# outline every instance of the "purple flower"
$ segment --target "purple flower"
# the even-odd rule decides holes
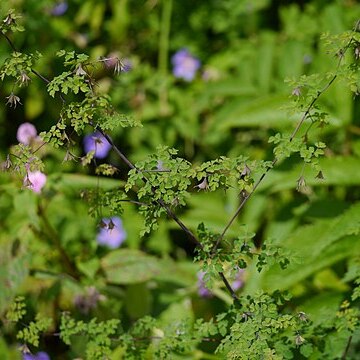
[[[233,281],[231,286],[234,291],[236,291],[243,287],[244,283],[244,278],[243,280],[244,273],[244,269],[239,269],[236,274],[235,277],[234,281]]]
[[[28,353],[23,354],[23,360],[50,360],[50,359],[49,355],[45,352],[39,352],[33,355]]]
[[[47,178],[45,174],[39,171],[35,171],[35,172],[28,171],[24,179],[23,183],[24,187],[28,188],[34,192],[39,194],[46,183]]]
[[[197,284],[198,288],[198,293],[200,297],[208,298],[213,296],[211,292],[206,286],[204,279],[206,272],[202,271],[199,271],[197,275],[198,280]]]
[[[173,73],[176,78],[181,78],[188,82],[193,80],[197,71],[200,67],[200,61],[196,58],[191,55],[187,49],[181,49],[173,55],[172,59],[173,69]]]
[[[67,11],[68,7],[68,3],[65,1],[60,1],[62,2],[58,2],[51,10],[51,14],[54,16],[61,16]]]
[[[97,131],[95,133],[85,136],[83,141],[84,143],[84,149],[86,153],[90,152],[91,151],[95,151],[94,157],[97,158],[102,159],[106,157],[111,148],[111,145],[101,133]]]
[[[25,145],[29,145],[31,141],[31,140],[35,139],[37,135],[37,131],[34,125],[28,122],[25,122],[19,126],[16,137],[19,142],[25,144]]]
[[[97,241],[100,245],[104,245],[114,249],[120,246],[125,240],[127,235],[123,227],[121,219],[118,217],[112,217],[110,218],[106,218],[102,219],[102,226],[97,236]]]

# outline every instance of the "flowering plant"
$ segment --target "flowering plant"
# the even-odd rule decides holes
[[[0,346],[6,357],[43,360],[49,358],[116,359],[172,359],[180,357],[226,359],[357,358],[359,322],[360,275],[358,238],[360,205],[356,188],[360,180],[354,169],[359,165],[355,103],[359,92],[359,22],[355,17],[359,4],[328,4],[314,17],[316,7],[255,2],[250,8],[237,1],[185,4],[168,1],[139,3],[91,1],[50,3],[32,0],[7,11],[0,25],[2,53],[7,54],[0,70],[4,99],[0,121],[2,125],[0,192],[1,255],[0,310],[2,340]],[[276,24],[260,21],[277,10]],[[292,24],[302,24],[302,33]],[[136,10],[139,20],[129,15]]]

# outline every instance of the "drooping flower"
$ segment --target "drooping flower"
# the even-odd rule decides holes
[[[197,274],[198,282],[197,281],[198,292],[199,296],[204,298],[211,297],[213,296],[212,292],[207,288],[205,283],[204,278],[206,274],[207,273],[203,271],[199,271]]]
[[[118,248],[125,240],[127,235],[124,229],[122,224],[122,220],[118,217],[113,217],[109,218],[103,218],[101,224],[101,228],[97,236],[97,242],[101,245],[106,246],[110,248]]]
[[[206,190],[205,191],[209,189],[209,185],[206,177],[201,181],[203,182],[201,182],[197,185],[194,187],[198,188],[198,191],[202,190]]]
[[[299,86],[295,87],[292,91],[292,95],[298,97],[301,95],[301,88]]]
[[[68,9],[68,3],[65,1],[59,1],[51,10],[51,14],[54,16],[62,16]]]
[[[121,72],[129,72],[132,68],[132,64],[130,60],[126,58],[120,58],[116,53],[112,53],[105,57],[101,57],[99,61],[103,62],[104,66],[108,69],[113,69],[113,70],[115,74],[119,74]]]
[[[8,154],[5,161],[1,163],[0,168],[1,170],[5,170],[5,171],[10,169],[12,166],[12,162],[10,158],[10,155]]]
[[[16,108],[17,104],[23,105],[22,104],[20,101],[20,98],[17,96],[12,92],[8,97],[6,97],[7,100],[6,105],[10,104],[10,107],[12,107]]]
[[[84,137],[84,149],[87,154],[91,151],[95,151],[94,157],[100,159],[102,159],[106,157],[111,148],[111,145],[101,133],[97,131],[95,133],[88,135]]]
[[[302,345],[305,341],[305,339],[299,334],[298,333],[295,337],[295,344],[298,346]]]
[[[45,352],[42,351],[35,354],[25,353],[23,355],[23,360],[51,360],[49,356],[46,352]]]
[[[34,172],[28,171],[24,179],[23,183],[24,187],[25,187],[31,190],[36,193],[40,193],[43,187],[44,187],[46,183],[47,177],[45,174],[40,171],[36,171]]]
[[[193,80],[195,76],[197,71],[200,67],[201,63],[198,59],[191,55],[187,49],[181,49],[173,55],[172,59],[173,69],[173,73],[176,78],[180,78],[185,80],[189,82]]]
[[[34,125],[28,122],[24,122],[26,123],[21,124],[18,129],[17,132],[17,140],[21,143],[26,144],[24,145],[29,145],[31,141],[37,137],[37,131]]]
[[[27,74],[26,72],[21,72],[20,77],[19,75],[18,81],[21,87],[23,85],[27,86],[28,84],[31,80],[31,79]]]
[[[86,71],[83,68],[81,64],[82,63],[78,64],[75,70],[75,74],[79,76],[86,76],[88,75]]]
[[[4,24],[8,26],[9,26],[15,23],[16,21],[14,15],[10,13],[10,15],[9,13],[3,21]]]

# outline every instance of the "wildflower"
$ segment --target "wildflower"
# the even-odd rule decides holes
[[[27,174],[24,179],[23,184],[24,187],[29,189],[36,193],[40,193],[43,187],[45,186],[47,178],[45,174],[39,171],[35,171],[35,172],[28,171]]]
[[[301,88],[299,87],[297,87],[293,89],[292,94],[294,96],[295,96],[299,97],[301,94]]]
[[[318,179],[323,180],[325,178],[322,171],[320,170],[316,176],[315,178]]]
[[[105,299],[105,297],[99,293],[97,289],[95,287],[91,286],[86,289],[86,293],[84,294],[76,295],[74,299],[74,303],[77,308],[83,313],[86,314],[92,309],[96,308],[98,302]]]
[[[103,62],[103,63],[105,67],[109,69],[113,69],[113,70],[115,74],[119,74],[121,72],[128,72],[132,69],[132,65],[129,59],[123,58],[125,59],[120,59],[118,56],[110,54],[108,57],[102,58],[99,60]]]
[[[162,171],[166,170],[164,168],[163,161],[161,160],[157,160],[156,170],[157,169],[158,171]]]
[[[78,64],[75,71],[75,74],[79,76],[83,76],[86,75],[84,76],[88,75],[86,71],[83,68],[81,64]]]
[[[243,170],[240,175],[240,179],[242,179],[251,174],[251,170],[245,163],[245,166]]]
[[[202,182],[195,186],[196,187],[198,188],[198,191],[203,190],[208,190],[209,188],[208,182],[206,177],[205,177]]]
[[[18,81],[20,84],[20,86],[24,85],[27,86],[28,84],[31,80],[31,79],[27,74],[26,72],[21,72],[21,74],[18,80]]]
[[[307,322],[308,318],[305,312],[300,311],[298,314],[299,319],[304,322]]]
[[[68,3],[65,1],[60,1],[62,2],[58,2],[51,10],[51,14],[54,16],[61,16],[66,13],[66,12],[68,9]]]
[[[1,164],[1,169],[3,170],[7,170],[11,168],[12,164],[10,157],[10,155],[8,154],[5,161]]]
[[[33,355],[33,354],[28,353],[24,353],[23,356],[23,360],[50,360],[50,359],[49,355],[45,352],[41,351]]]
[[[305,340],[301,335],[297,334],[295,338],[295,344],[298,346],[302,345],[305,341]]]
[[[37,131],[34,125],[28,122],[25,122],[19,126],[16,137],[19,142],[25,145],[29,145],[33,139],[37,138]]]
[[[17,96],[12,92],[8,97],[6,97],[7,100],[6,105],[9,104],[11,108],[12,107],[16,108],[17,104],[23,105],[22,104],[20,101],[20,98]]]
[[[204,298],[213,296],[211,292],[206,286],[204,279],[206,272],[202,271],[199,271],[197,275],[198,280],[197,284],[198,288],[198,292],[199,296]]]
[[[106,157],[111,148],[111,146],[104,136],[99,132],[95,132],[95,133],[88,135],[84,137],[84,148],[86,153],[89,153],[91,151],[95,151],[94,157],[100,159],[102,159]]]
[[[356,61],[357,60],[359,60],[360,56],[360,46],[357,46],[354,51]]]
[[[104,245],[110,248],[116,248],[120,246],[125,240],[127,235],[123,227],[121,219],[118,217],[113,217],[107,218],[102,219],[101,223],[102,225],[99,232],[97,236],[97,241],[100,245]]]
[[[10,15],[9,13],[3,21],[4,24],[8,26],[13,25],[11,24],[15,24],[15,22],[16,22],[14,17],[13,14],[10,13]]]
[[[243,274],[244,276],[244,269],[238,269],[237,274],[236,272],[235,280],[233,281],[231,286],[234,291],[236,291],[243,287],[244,283]]]
[[[71,161],[75,160],[76,162],[76,156],[73,154],[68,150],[67,149],[65,156],[63,160],[63,162]]]
[[[173,73],[176,78],[181,78],[188,82],[192,81],[195,76],[197,71],[200,67],[200,61],[196,58],[191,55],[187,49],[181,49],[173,55],[172,59],[173,69]]]
[[[297,181],[297,185],[296,190],[300,192],[302,192],[306,190],[307,188],[305,179],[302,175]]]

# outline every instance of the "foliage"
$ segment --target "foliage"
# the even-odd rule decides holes
[[[358,303],[360,295],[359,228],[359,177],[355,169],[360,165],[359,129],[360,45],[359,6],[356,2],[310,1],[303,4],[259,0],[251,2],[234,0],[201,2],[179,1],[68,1],[30,0],[22,2],[0,2],[2,12],[0,52],[3,105],[0,109],[1,166],[0,183],[0,280],[0,352],[5,359],[45,350],[53,359],[224,359],[358,359],[360,332]],[[87,140],[94,147],[85,151]]]

